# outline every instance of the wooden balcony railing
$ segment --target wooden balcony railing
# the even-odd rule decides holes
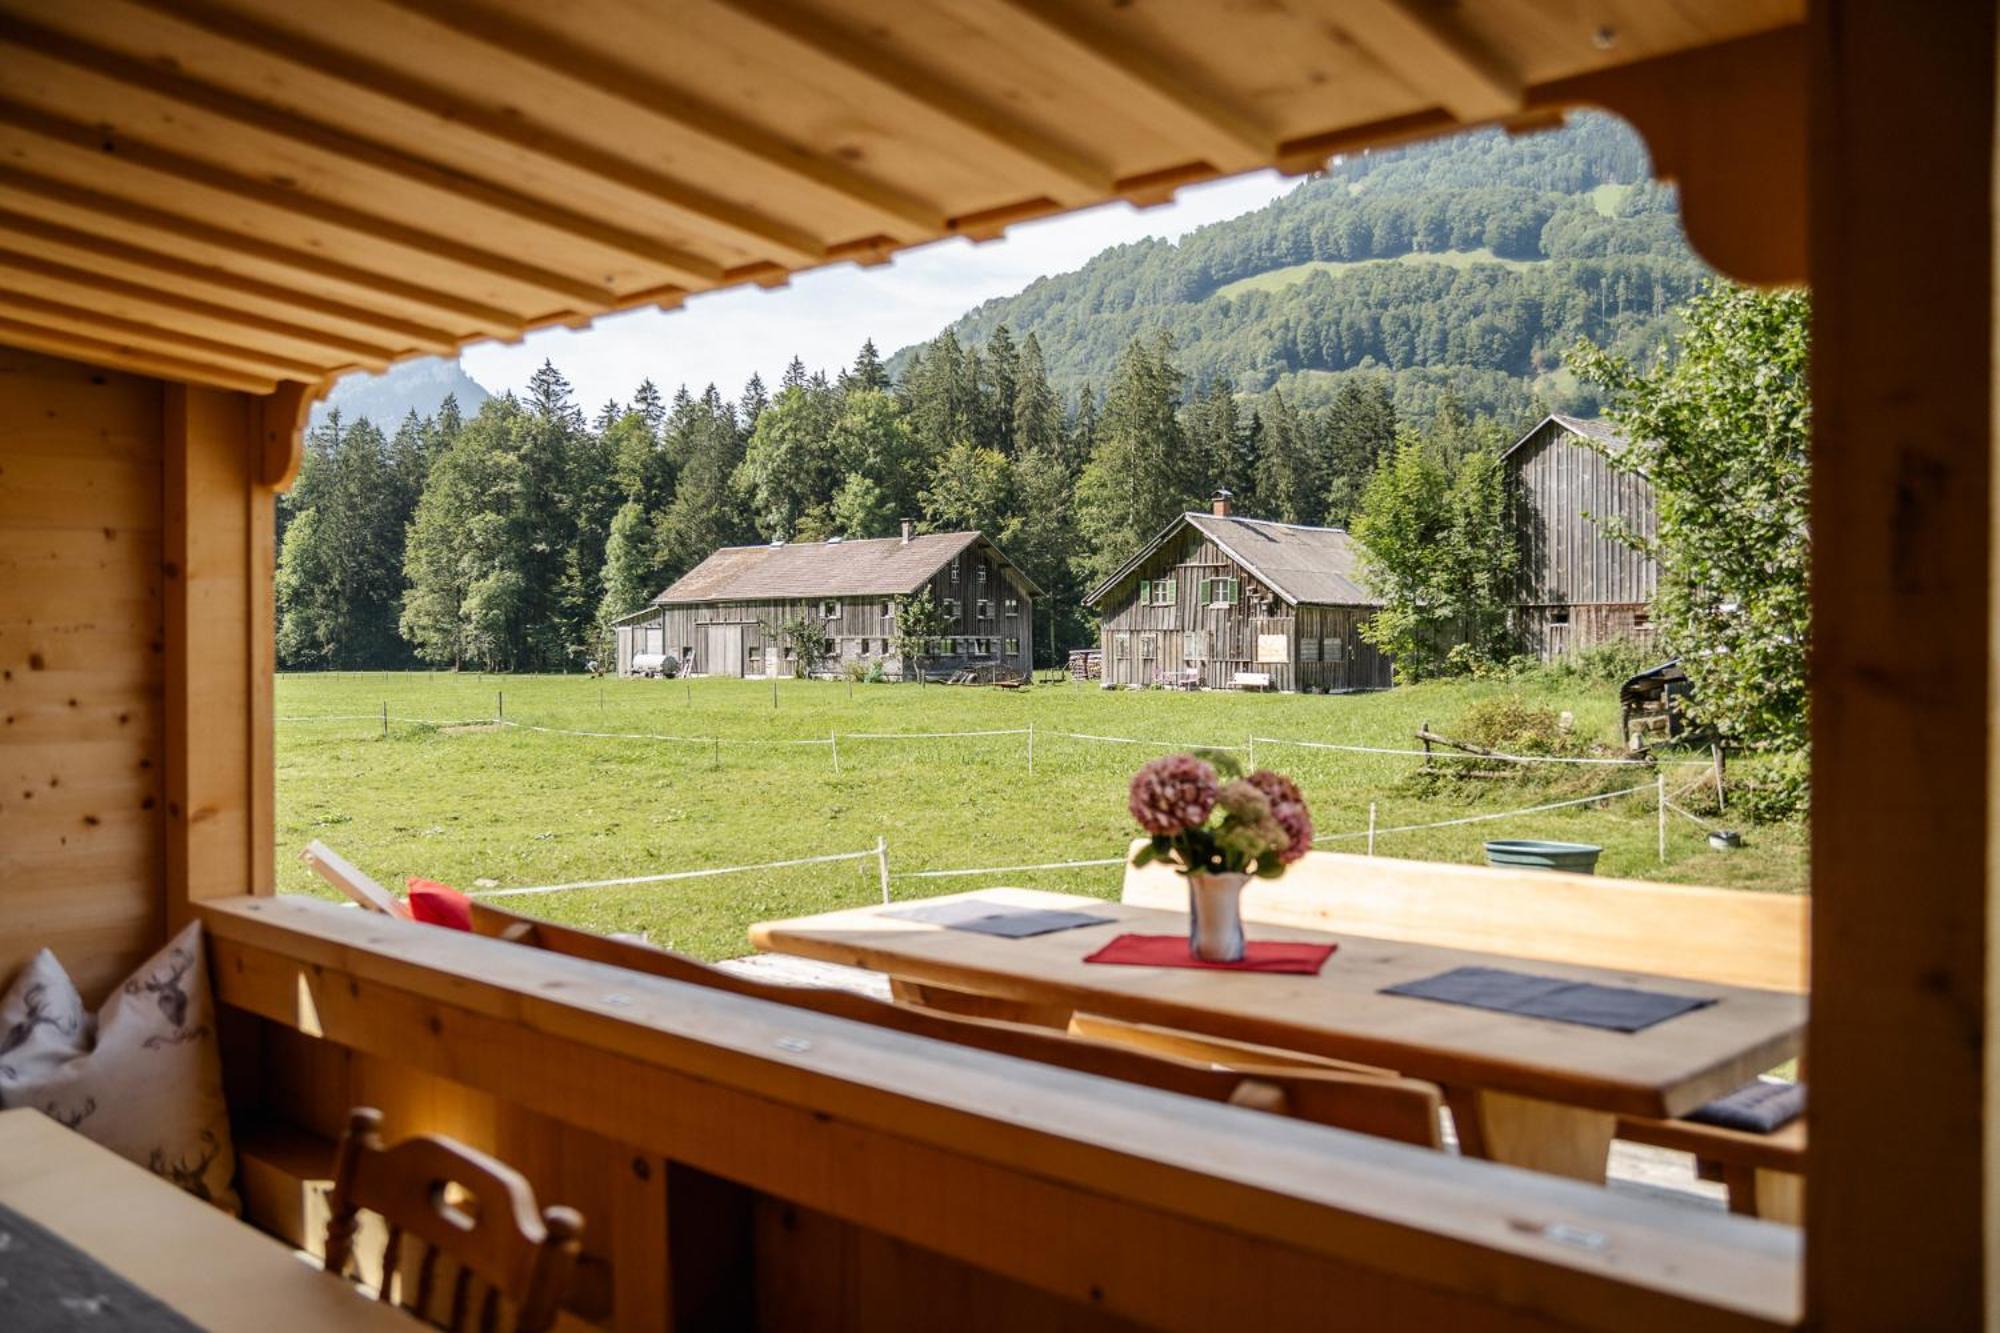
[[[974,1309],[1009,1324],[1093,1327],[1125,1319],[1168,1328],[1322,1326],[1334,1310],[1359,1326],[1653,1329],[1783,1329],[1799,1322],[1800,1235],[1790,1228],[1653,1204],[1589,1186],[1205,1102],[302,898],[240,898],[203,903],[218,993],[231,1027],[232,1095],[245,1136],[253,1220],[281,1231],[309,1232],[314,1144],[330,1140],[349,1104],[384,1106],[391,1132],[445,1131],[504,1156],[530,1174],[542,1199],[579,1206],[588,1218],[581,1312],[619,1328],[804,1323],[892,1326]]]

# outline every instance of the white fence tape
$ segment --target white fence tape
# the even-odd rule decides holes
[[[1598,802],[1655,790],[1655,784],[1648,783],[1616,791],[1500,812],[1470,816],[1447,820],[1338,834],[1322,835],[1314,839],[1315,843],[1366,838],[1396,833],[1457,826],[1509,818]]]
[[[1435,751],[1362,746],[1258,736],[1253,738],[1254,743],[1280,745],[1341,752],[1436,759],[1483,760],[1521,764],[1552,764],[1654,767],[1654,761],[1645,759],[1544,756],[1527,756],[1498,753],[1478,753],[1457,751],[1446,748]],[[1701,763],[1705,766],[1708,761],[1679,761]]]
[[[475,891],[468,896],[482,898],[497,898],[544,894],[573,890],[631,886],[707,877],[751,871],[880,858],[887,849],[879,843],[877,848],[861,852],[822,855],[746,865],[664,873],[602,880],[573,882],[551,885]]]
[[[893,873],[891,879],[924,879],[1074,868],[1089,868],[1124,865],[1125,857],[1055,862],[993,867],[962,868]]]
[[[1219,751],[1241,751],[1250,747],[1242,745],[1216,744],[1106,736],[1056,731],[1046,731],[1037,734],[1086,741],[1117,744],[1140,745],[1171,750],[1176,749],[1192,751],[1206,750]]]

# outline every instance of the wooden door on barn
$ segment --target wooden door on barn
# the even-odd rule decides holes
[[[704,628],[705,639],[703,661],[706,674],[713,676],[743,676],[743,633],[741,625],[727,625],[711,625]]]
[[[1139,656],[1136,682],[1143,685],[1151,685],[1159,681],[1159,634],[1152,632],[1138,634]]]

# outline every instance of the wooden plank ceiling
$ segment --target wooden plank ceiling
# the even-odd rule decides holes
[[[1537,86],[1800,23],[1804,0],[1026,0],[350,0],[0,0],[0,342],[164,377],[259,392],[523,332],[740,283],[781,284],[791,272],[840,261],[876,262],[898,249],[954,235],[991,238],[1012,222],[1116,199],[1155,204],[1190,182],[1269,165],[1300,173],[1355,145],[1526,115]]]

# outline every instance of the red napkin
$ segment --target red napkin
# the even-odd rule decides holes
[[[1293,974],[1317,974],[1338,945],[1274,940],[1248,942],[1244,959],[1237,962],[1213,962],[1196,959],[1191,953],[1186,935],[1157,935],[1123,934],[1083,960],[1088,963],[1195,968]]]
[[[406,882],[410,915],[414,920],[464,931],[472,931],[470,903],[466,895],[447,885],[412,875]]]

